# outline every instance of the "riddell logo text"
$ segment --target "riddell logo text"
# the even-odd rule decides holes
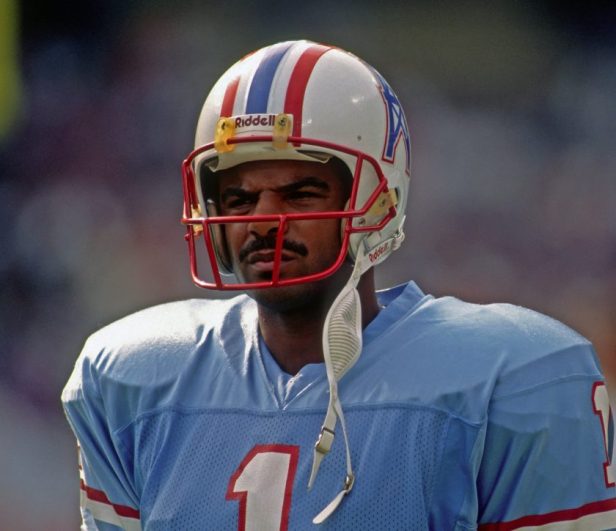
[[[369,258],[371,262],[374,262],[378,260],[382,255],[384,253],[388,250],[389,246],[388,242],[378,248],[373,252],[369,254]]]
[[[252,127],[256,126],[259,127],[273,127],[275,123],[275,115],[271,114],[263,115],[259,114],[253,115],[239,116],[235,118],[235,128]]]

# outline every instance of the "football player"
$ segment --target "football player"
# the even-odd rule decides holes
[[[616,474],[611,465],[613,426],[604,379],[590,342],[560,323],[529,310],[506,304],[479,305],[425,294],[415,282],[376,292],[373,270],[401,246],[411,160],[409,131],[402,107],[391,87],[375,69],[347,51],[307,41],[292,41],[265,47],[236,62],[217,82],[206,99],[198,123],[195,148],[183,162],[184,216],[193,282],[204,288],[247,292],[227,300],[190,300],[146,309],[103,328],[89,338],[62,395],[65,409],[80,446],[81,506],[84,529],[171,530],[404,529],[423,530],[616,529]]]

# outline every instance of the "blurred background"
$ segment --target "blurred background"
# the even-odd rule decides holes
[[[91,331],[125,314],[151,304],[180,298],[212,296],[191,286],[180,218],[181,204],[180,162],[190,149],[199,108],[210,86],[231,63],[253,49],[281,40],[304,37],[349,49],[377,67],[393,86],[406,108],[413,140],[413,173],[405,248],[378,273],[381,287],[413,278],[434,295],[451,294],[477,302],[509,301],[551,314],[593,340],[616,396],[616,4],[547,2],[317,1],[302,3],[230,0],[221,2],[91,0],[54,2],[0,0],[0,530],[61,530],[78,528],[78,484],[74,441],[60,409],[59,395],[84,340]]]

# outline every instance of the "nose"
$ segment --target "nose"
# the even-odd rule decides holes
[[[268,215],[279,215],[285,213],[283,203],[275,192],[267,191],[263,191],[260,195],[251,216]],[[276,234],[280,228],[281,223],[279,219],[271,219],[258,221],[252,220],[248,222],[247,230],[257,236],[264,237],[268,235]],[[286,223],[284,229],[285,234],[287,230]]]

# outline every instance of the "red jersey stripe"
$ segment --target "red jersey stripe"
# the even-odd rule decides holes
[[[512,531],[524,527],[546,525],[561,522],[574,521],[582,517],[609,511],[616,510],[616,499],[612,499],[590,503],[574,509],[568,509],[540,515],[533,515],[527,516],[508,522],[483,524],[478,527],[479,531]]]
[[[94,501],[110,505],[119,516],[138,519],[140,518],[140,514],[138,510],[128,506],[112,503],[104,492],[93,488],[85,484],[86,483],[81,479],[80,487],[86,494],[88,498]]]

